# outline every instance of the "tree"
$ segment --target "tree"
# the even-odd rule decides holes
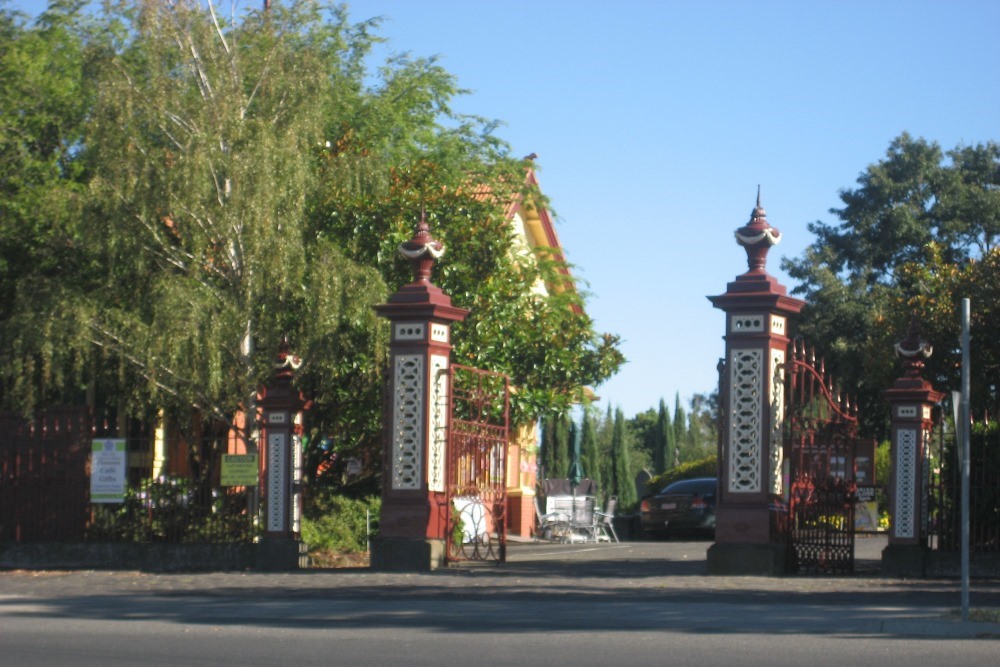
[[[687,437],[680,449],[679,459],[684,462],[699,460],[716,452],[718,436],[717,422],[718,418],[718,390],[710,394],[694,394],[689,401],[690,410],[688,421]]]
[[[628,509],[635,505],[637,498],[633,471],[630,463],[629,450],[629,444],[626,439],[623,414],[620,408],[615,413],[612,438],[611,457],[612,468],[611,487],[611,494],[618,496],[618,506],[624,509]]]
[[[674,460],[670,467],[676,466],[681,460],[681,449],[684,444],[688,442],[688,431],[687,416],[680,401],[679,392],[675,396],[675,404],[673,416],[673,429],[675,446],[674,451]]]
[[[594,418],[589,409],[584,409],[582,417],[581,432],[581,453],[585,475],[594,481],[599,490],[602,486],[601,468],[599,464],[600,458],[594,424]]]
[[[900,374],[891,350],[905,336],[910,318],[916,315],[924,335],[936,348],[924,375],[941,389],[958,387],[957,310],[962,296],[977,295],[973,325],[973,357],[977,360],[975,409],[995,411],[998,405],[997,387],[1000,383],[998,346],[990,328],[997,322],[996,305],[995,255],[1000,231],[1000,145],[990,142],[943,152],[937,144],[903,134],[891,142],[885,158],[867,168],[856,181],[859,187],[841,192],[842,208],[830,210],[841,222],[836,226],[817,221],[808,227],[817,237],[799,260],[786,260],[782,266],[800,283],[793,291],[808,300],[798,322],[799,333],[825,357],[827,369],[854,393],[865,428],[877,438],[887,437],[887,415],[880,393]]]
[[[657,416],[656,439],[654,451],[653,465],[655,474],[661,474],[674,465],[676,443],[670,413],[661,397]]]
[[[0,338],[5,342],[0,355],[0,382],[5,406],[27,413],[43,402],[66,400],[61,391],[66,384],[81,386],[80,378],[89,364],[88,356],[77,343],[74,330],[59,311],[43,307],[67,288],[57,283],[60,277],[88,271],[88,259],[81,251],[81,213],[85,192],[85,173],[79,155],[86,120],[94,92],[86,68],[92,33],[80,10],[82,2],[55,2],[29,27],[20,15],[0,7],[0,221]]]
[[[542,421],[542,450],[544,473],[546,479],[565,479],[569,470],[570,460],[570,432],[571,420],[567,414],[556,414],[545,417]]]
[[[109,3],[107,13],[87,24],[71,2],[44,20],[66,28],[26,30],[7,11],[0,15],[0,31],[15,38],[0,45],[0,76],[4,76],[0,174],[4,211],[18,224],[0,230],[0,294],[15,297],[1,305],[3,402],[26,412],[45,400],[74,400],[81,385],[134,413],[154,407],[224,419],[251,405],[283,335],[305,360],[298,384],[313,400],[314,439],[341,453],[363,447],[377,461],[386,328],[370,308],[410,277],[395,252],[424,211],[449,251],[434,279],[473,314],[453,332],[460,362],[509,373],[517,386],[515,424],[568,407],[589,386],[611,375],[622,361],[615,336],[596,334],[562,265],[544,256],[524,257],[512,252],[512,233],[504,212],[512,197],[541,197],[525,187],[525,163],[509,158],[507,146],[492,135],[494,123],[453,113],[449,102],[463,91],[434,60],[395,56],[374,72],[367,65],[378,21],[351,23],[344,6],[328,12],[314,3],[273,4],[228,20],[209,3],[142,0],[136,3]],[[543,298],[532,291],[539,278],[556,288]],[[38,74],[46,68],[60,72],[49,80]]]

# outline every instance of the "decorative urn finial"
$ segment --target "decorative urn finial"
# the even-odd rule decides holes
[[[444,245],[432,237],[426,219],[425,212],[421,211],[421,217],[413,237],[400,245],[399,250],[400,254],[411,262],[415,282],[429,282],[434,261],[444,254]]]
[[[896,356],[901,359],[905,378],[915,378],[920,377],[920,373],[924,366],[924,361],[934,353],[932,345],[920,337],[920,329],[918,317],[914,313],[911,317],[907,337],[895,345]]]
[[[273,378],[276,380],[289,380],[294,376],[294,372],[298,370],[302,365],[303,361],[300,357],[292,353],[291,349],[287,336],[283,336],[278,348],[277,358],[274,367]]]
[[[762,208],[760,198],[760,186],[758,186],[757,200],[756,207],[753,209],[749,223],[735,232],[737,242],[746,249],[749,273],[765,273],[767,255],[771,247],[780,242],[781,234],[779,230],[770,226],[766,218],[766,211]]]

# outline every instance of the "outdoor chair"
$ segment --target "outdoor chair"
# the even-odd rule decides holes
[[[556,512],[542,513],[537,496],[533,500],[538,525],[535,530],[535,535],[536,539],[540,537],[546,540],[559,540],[563,539],[568,531],[569,525],[562,513]]]
[[[613,538],[616,543],[620,542],[613,525],[614,514],[617,502],[617,496],[610,496],[605,512],[595,511],[594,514],[593,533],[595,541],[599,541],[602,537],[609,542]]]

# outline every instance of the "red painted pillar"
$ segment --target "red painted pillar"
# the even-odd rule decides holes
[[[288,341],[283,339],[279,349],[276,365],[271,379],[263,391],[260,403],[262,421],[261,434],[261,463],[264,510],[263,533],[259,551],[258,565],[261,569],[278,570],[298,568],[301,507],[303,413],[307,403],[293,386],[294,372],[301,364],[301,360],[290,352]]]
[[[932,347],[920,337],[916,319],[911,321],[907,338],[896,345],[896,354],[902,361],[903,374],[883,395],[891,407],[891,470],[889,488],[891,522],[888,543],[882,555],[883,572],[897,576],[923,576],[927,547],[927,451],[933,425],[931,416],[933,406],[941,401],[943,393],[934,390],[933,386],[921,377],[924,360],[932,354]]]
[[[387,303],[376,307],[378,314],[389,320],[391,332],[388,400],[385,413],[384,469],[379,537],[373,545],[371,567],[382,570],[432,570],[444,565],[446,558],[445,540],[448,514],[446,494],[447,431],[451,324],[463,320],[469,311],[451,305],[451,298],[430,282],[433,263],[444,251],[443,245],[431,237],[426,221],[422,219],[414,236],[400,247],[400,253],[412,263],[414,279],[391,296]]]
[[[781,574],[785,568],[785,546],[771,534],[770,506],[772,498],[782,494],[782,428],[784,416],[784,366],[788,349],[788,319],[802,310],[805,302],[787,295],[787,289],[765,271],[767,253],[780,239],[780,232],[769,225],[759,199],[748,224],[736,231],[736,240],[747,251],[748,271],[729,283],[725,294],[709,297],[713,305],[726,313],[725,364],[719,396],[726,410],[724,432],[720,434],[719,475],[715,544],[708,551],[709,572],[715,574]]]

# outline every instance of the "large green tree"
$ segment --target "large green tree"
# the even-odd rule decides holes
[[[0,339],[3,343],[0,384],[6,406],[28,412],[40,403],[63,400],[62,387],[77,380],[87,364],[87,357],[76,344],[71,326],[67,328],[61,311],[45,307],[74,286],[62,284],[64,276],[74,281],[89,269],[89,257],[81,249],[83,229],[82,211],[86,189],[85,174],[79,156],[94,90],[87,75],[90,25],[80,10],[82,2],[55,2],[33,23],[5,7],[0,7]]]
[[[410,277],[395,252],[423,213],[448,249],[433,279],[473,314],[454,332],[459,362],[509,373],[515,384],[515,423],[564,409],[616,370],[622,359],[614,336],[596,334],[564,265],[548,256],[517,253],[506,212],[511,202],[544,206],[543,198],[524,184],[526,163],[510,158],[491,121],[455,114],[449,104],[463,90],[434,60],[395,56],[376,69],[369,67],[378,21],[352,23],[344,7],[326,10],[311,2],[278,3],[239,16],[193,0],[109,3],[105,14],[85,20],[75,3],[58,4],[32,28],[9,12],[0,13],[1,44],[0,175],[5,223],[0,233],[3,353],[3,402],[24,411],[51,400],[75,400],[81,387],[135,413],[155,408],[226,418],[249,403],[270,370],[277,345],[285,334],[305,361],[298,382],[313,400],[316,436],[335,449],[378,448],[385,328],[370,308]],[[534,289],[540,280],[550,287],[547,297]]]
[[[865,424],[874,437],[886,436],[887,411],[879,394],[900,374],[893,352],[894,344],[905,336],[911,316],[921,323],[923,336],[936,347],[925,373],[941,390],[958,389],[958,306],[962,296],[973,298],[974,409],[996,412],[1000,382],[1000,356],[995,334],[997,321],[997,242],[1000,237],[1000,144],[990,142],[943,151],[936,143],[903,134],[892,141],[884,158],[868,166],[857,179],[857,187],[841,191],[842,208],[830,210],[840,221],[836,224],[817,222],[809,225],[816,238],[801,257],[782,264],[799,283],[794,292],[808,299],[797,329],[825,357],[827,367],[856,398]]]

